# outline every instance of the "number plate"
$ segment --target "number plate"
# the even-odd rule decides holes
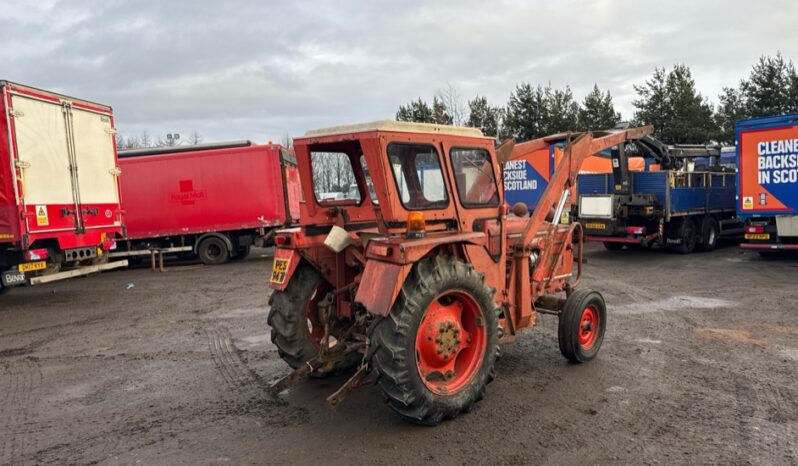
[[[3,286],[11,286],[20,285],[25,283],[25,277],[24,273],[15,271],[14,270],[10,270],[2,273],[1,278]]]
[[[585,226],[587,229],[602,230],[606,229],[606,225],[602,223],[586,223]]]
[[[766,240],[770,239],[770,234],[768,233],[748,233],[744,234],[744,239],[762,240]]]
[[[284,283],[286,277],[286,273],[288,269],[290,263],[290,259],[286,259],[276,258],[274,260],[272,274],[271,278],[271,282],[280,284]]]
[[[34,262],[19,264],[18,267],[19,272],[27,272],[40,270],[44,270],[46,267],[46,261],[38,261]]]

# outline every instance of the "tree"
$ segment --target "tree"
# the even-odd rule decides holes
[[[507,104],[504,122],[504,131],[508,137],[512,137],[519,141],[525,141],[545,135],[544,122],[548,119],[545,93],[541,87],[534,88],[528,83],[524,82],[516,86],[515,90],[511,94]]]
[[[429,105],[419,97],[416,101],[411,102],[405,106],[400,106],[400,107],[396,114],[396,120],[401,121],[406,121],[428,123],[434,123],[433,112]]]
[[[618,124],[621,120],[621,114],[615,110],[610,92],[603,93],[595,83],[593,90],[585,96],[578,114],[577,128],[581,131],[612,128]]]
[[[451,118],[451,124],[462,126],[467,123],[467,108],[458,89],[448,82],[447,82],[445,87],[441,88],[436,92],[436,96],[444,106],[448,114]]]
[[[503,110],[499,107],[490,106],[486,97],[478,96],[468,102],[469,116],[466,125],[472,127],[480,129],[484,134],[498,139],[500,137],[499,128]]]
[[[711,105],[695,88],[695,82],[687,65],[677,65],[667,74],[664,69],[656,68],[653,77],[641,86],[634,86],[640,98],[632,102],[638,110],[635,114],[635,119],[638,123],[655,125],[655,136],[667,144],[682,143],[707,143],[718,138],[718,132]]]
[[[545,102],[547,119],[543,123],[543,135],[576,130],[579,111],[579,105],[574,99],[571,89],[567,85],[564,90],[552,90],[550,85],[545,88]]]
[[[450,113],[449,110],[442,100],[437,96],[433,96],[432,113],[432,122],[435,123],[445,125],[453,125],[453,118]]]
[[[188,138],[188,144],[190,145],[194,145],[201,144],[203,140],[203,137],[195,130],[190,133],[190,134]]]
[[[723,92],[719,97],[720,104],[715,115],[715,120],[719,130],[718,142],[733,145],[735,142],[735,134],[734,134],[736,122],[741,119],[746,118],[748,114],[743,95],[738,89],[730,88],[724,88]]]

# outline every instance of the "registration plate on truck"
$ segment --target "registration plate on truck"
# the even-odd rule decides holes
[[[585,226],[588,229],[600,230],[604,230],[606,227],[606,225],[602,223],[586,223]]]
[[[18,267],[19,272],[28,272],[33,271],[42,270],[46,269],[46,261],[39,261],[35,262],[32,262],[19,264]]]
[[[271,282],[282,284],[285,280],[287,271],[290,263],[290,259],[275,258],[272,271]]]
[[[749,240],[747,239],[760,240],[766,240],[770,239],[770,234],[768,233],[748,233],[744,234],[744,239]]]

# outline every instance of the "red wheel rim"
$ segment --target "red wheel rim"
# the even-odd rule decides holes
[[[311,343],[317,348],[320,348],[322,340],[324,336],[324,327],[319,318],[318,311],[318,305],[331,288],[326,282],[322,282],[316,289],[308,302],[306,312],[308,329]],[[329,347],[335,346],[336,339],[331,336]]]
[[[481,307],[471,295],[462,291],[450,291],[440,295],[429,304],[418,330],[415,343],[417,368],[421,379],[428,389],[437,394],[444,395],[452,395],[457,393],[471,381],[480,368],[485,354],[487,335],[484,316]]]
[[[598,336],[600,321],[598,309],[592,304],[584,309],[580,319],[579,330],[579,344],[582,349],[590,349],[594,344]]]

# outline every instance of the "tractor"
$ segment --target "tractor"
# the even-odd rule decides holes
[[[373,379],[394,411],[419,424],[434,425],[471,410],[493,379],[501,344],[513,342],[520,330],[535,326],[538,313],[557,315],[559,349],[567,359],[577,364],[594,358],[601,347],[607,323],[605,301],[599,292],[576,287],[582,275],[583,232],[579,223],[568,221],[580,164],[591,154],[651,134],[651,127],[560,134],[515,145],[511,139],[498,147],[478,129],[391,120],[313,130],[294,141],[303,194],[299,227],[277,231],[272,273],[269,321],[272,339],[281,357],[295,370],[272,386],[278,393],[305,376],[322,377],[354,370],[354,374],[327,402],[337,406],[351,389]],[[501,166],[554,143],[564,144],[564,155],[534,211],[523,205],[506,206],[501,181]]]

